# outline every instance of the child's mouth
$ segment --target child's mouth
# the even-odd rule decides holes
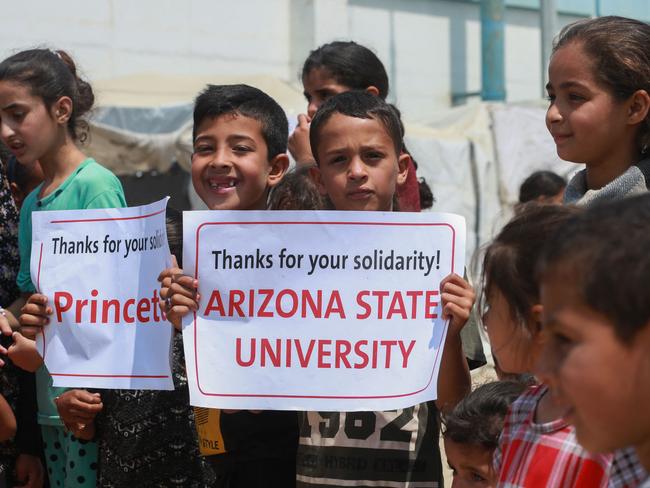
[[[238,182],[237,178],[232,178],[214,178],[208,179],[208,185],[211,190],[218,193],[223,193],[231,191],[237,186]]]
[[[355,200],[362,200],[370,198],[372,196],[373,192],[372,190],[363,188],[358,189],[347,192],[348,199],[349,198]]]
[[[8,145],[9,148],[14,154],[17,157],[25,151],[25,145],[21,142],[13,142]]]

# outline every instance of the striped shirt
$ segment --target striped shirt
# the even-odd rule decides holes
[[[574,428],[561,419],[546,423],[536,423],[534,419],[537,406],[548,389],[545,385],[538,385],[530,388],[513,403],[506,418],[499,445],[494,455],[494,468],[498,475],[498,487],[510,488],[550,487],[559,488],[577,487],[595,488],[607,486],[612,455],[593,455],[584,450],[577,442]]]

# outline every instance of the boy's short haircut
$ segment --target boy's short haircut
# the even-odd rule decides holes
[[[315,159],[318,164],[318,147],[322,128],[332,115],[339,113],[346,116],[364,119],[374,118],[382,123],[394,143],[396,154],[400,154],[403,149],[403,132],[399,117],[392,106],[376,96],[364,91],[353,90],[335,95],[322,104],[316,113],[310,125],[310,145]]]
[[[463,398],[451,412],[442,415],[443,431],[443,437],[459,444],[473,445],[492,450],[496,449],[503,426],[505,417],[512,402],[523,393],[527,384],[515,381],[496,381],[481,386]]]
[[[612,203],[594,206],[565,222],[547,242],[538,267],[538,273],[542,281],[551,277],[571,283],[579,299],[590,308],[606,317],[615,326],[615,335],[625,343],[630,343],[638,332],[650,322],[650,293],[647,288],[650,274],[650,192],[639,196],[631,197]]]
[[[200,124],[207,118],[213,119],[225,114],[237,114],[254,119],[261,124],[262,135],[267,145],[269,161],[278,155],[287,152],[288,130],[288,122],[285,112],[275,100],[259,89],[243,84],[235,85],[208,85],[197,97],[195,101],[193,119],[194,123],[192,136],[193,142],[196,137],[196,131]]]

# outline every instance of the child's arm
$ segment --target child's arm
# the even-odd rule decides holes
[[[288,148],[295,161],[299,166],[315,164],[314,156],[311,151],[309,136],[310,124],[311,121],[308,116],[304,114],[300,114],[298,117],[298,124],[288,140]]]
[[[49,324],[49,317],[53,312],[52,308],[48,305],[48,297],[39,293],[33,293],[28,299],[26,303],[21,310],[21,314],[19,318],[20,326],[20,331],[22,335],[30,339],[34,339],[38,333],[40,333],[43,326]]]
[[[17,428],[17,424],[15,416],[10,406],[3,395],[0,394],[0,441],[5,441],[13,438],[16,433]]]
[[[160,273],[158,280],[161,284],[160,295],[161,299],[160,306],[168,321],[172,323],[177,330],[181,331],[182,318],[192,311],[198,310],[199,293],[197,292],[198,288],[198,281],[190,276],[184,275],[183,270],[177,267],[166,269]]]
[[[438,396],[436,403],[440,411],[449,411],[471,390],[471,379],[467,362],[464,355],[460,336],[460,332],[469,318],[475,299],[474,290],[466,280],[455,274],[450,274],[440,284],[443,318],[450,320],[442,356],[438,384]]]

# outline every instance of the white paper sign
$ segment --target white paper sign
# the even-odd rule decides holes
[[[463,217],[441,213],[303,212],[202,211],[184,213],[184,271],[198,278],[200,298],[198,312],[185,317],[183,333],[192,405],[217,408],[327,411],[384,410],[402,408],[436,398],[438,372],[447,326],[441,318],[439,282],[452,271],[462,275],[464,266],[465,226]]]
[[[167,198],[153,204],[129,208],[34,212],[31,269],[32,280],[39,292],[47,296],[54,313],[50,317],[50,323],[37,338],[37,345],[56,386],[125,389],[173,389],[170,361],[172,329],[160,312],[157,275],[169,265],[169,249],[166,236],[165,213]]]

